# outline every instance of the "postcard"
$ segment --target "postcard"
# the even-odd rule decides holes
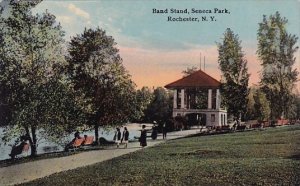
[[[203,185],[300,185],[299,174],[300,106],[300,49],[300,21],[300,0],[240,0],[151,0],[6,0],[2,0],[0,18],[0,99],[0,185],[13,185],[17,184],[36,185]]]

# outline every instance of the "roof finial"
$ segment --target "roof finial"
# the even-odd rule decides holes
[[[205,70],[205,55],[204,57],[204,72]]]
[[[200,54],[200,71],[201,69],[201,60],[202,56],[201,55],[201,51]]]

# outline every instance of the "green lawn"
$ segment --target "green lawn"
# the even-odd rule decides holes
[[[270,128],[263,131],[259,130],[208,136],[197,136],[175,140],[168,141],[166,143],[104,162],[70,171],[60,173],[25,184],[26,185],[67,185],[300,185],[300,125],[284,127]]]

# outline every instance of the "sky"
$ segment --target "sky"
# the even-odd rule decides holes
[[[56,16],[66,34],[67,42],[71,37],[83,32],[84,28],[94,28],[98,27],[105,30],[107,34],[115,39],[124,65],[131,75],[133,80],[139,88],[146,86],[153,87],[164,86],[182,77],[182,71],[189,67],[195,66],[200,67],[200,56],[201,54],[202,70],[204,70],[204,55],[205,57],[205,72],[220,81],[221,73],[217,63],[218,56],[217,43],[222,42],[223,34],[227,28],[231,28],[241,41],[242,49],[248,62],[249,73],[251,74],[249,85],[258,84],[259,80],[260,62],[256,54],[257,46],[257,37],[258,23],[262,21],[264,15],[268,16],[278,11],[282,16],[288,19],[287,29],[289,33],[300,36],[300,0],[277,0],[273,1],[257,0],[186,0],[184,1],[178,0],[78,0],[74,1],[64,0],[45,0],[34,9],[34,13],[41,13],[46,10]],[[191,17],[198,18],[200,22],[196,21],[192,22],[167,21],[169,16],[176,18],[180,17],[185,18]],[[295,67],[300,71],[300,49],[295,55],[297,59]],[[171,9],[183,10],[187,9],[190,13],[171,13]],[[153,9],[160,10],[168,10],[168,13],[153,13]],[[207,16],[208,21],[201,21],[203,16]],[[197,10],[202,13],[192,13],[192,9]],[[211,10],[213,13],[203,13]],[[297,85],[300,91],[300,81]],[[218,8],[217,14],[213,11]],[[210,16],[214,16],[211,22]]]

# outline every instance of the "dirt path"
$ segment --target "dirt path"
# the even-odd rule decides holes
[[[141,149],[138,142],[129,143],[127,150],[121,146],[119,149],[111,147],[103,150],[92,151],[88,151],[69,156],[57,158],[40,160],[35,161],[26,163],[19,164],[7,167],[0,168],[0,185],[12,185],[26,182],[31,181],[35,179],[41,178],[55,173],[69,170],[93,164],[107,160],[126,154],[136,151]],[[190,130],[180,131],[168,133],[168,139],[174,139],[179,138],[199,132],[199,129],[194,129]],[[148,147],[165,142],[162,138],[162,136],[158,136],[158,140],[148,140]]]

